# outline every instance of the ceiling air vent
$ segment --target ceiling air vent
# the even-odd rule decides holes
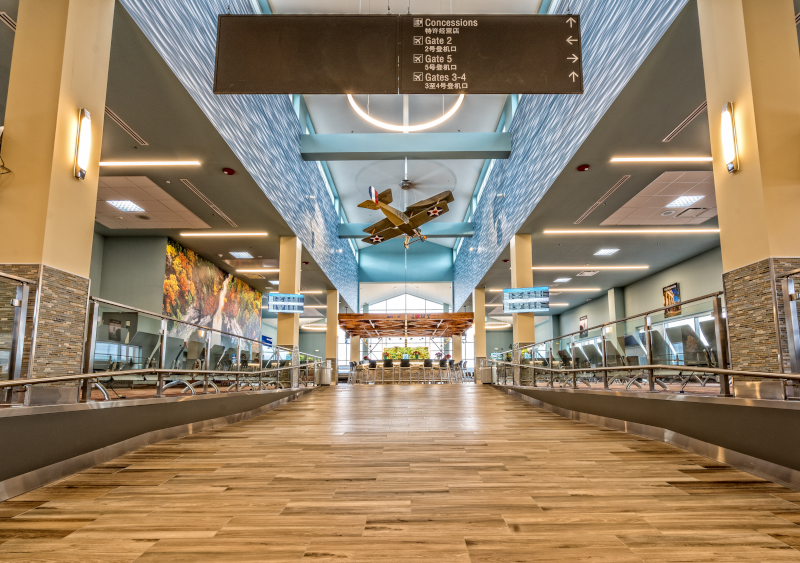
[[[613,186],[596,202],[576,221],[575,220],[574,224],[579,224],[587,217],[609,197],[623,184],[630,178],[630,175],[625,175]]]
[[[237,227],[239,226],[235,223],[224,213],[208,198],[196,187],[187,179],[180,179],[180,181],[196,194],[200,198],[217,214],[233,227]]]
[[[701,113],[707,108],[707,101],[703,101],[701,105],[697,108],[688,116],[666,137],[661,142],[669,142],[676,136],[686,127]]]
[[[118,125],[127,133],[138,143],[144,146],[149,144],[140,136],[129,126],[116,114],[112,110],[106,106],[105,109],[105,114],[113,121]]]
[[[599,271],[582,271],[577,274],[577,276],[590,277],[595,275],[599,273]]]
[[[689,208],[676,215],[676,217],[687,218],[696,218],[704,212],[708,210],[707,208]]]
[[[0,12],[0,20],[11,29],[16,32],[16,23],[14,19],[9,16],[6,12]]]

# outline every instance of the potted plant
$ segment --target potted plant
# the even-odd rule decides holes
[[[447,360],[451,359],[451,355],[450,354],[446,354],[448,355],[445,355],[445,359]]]

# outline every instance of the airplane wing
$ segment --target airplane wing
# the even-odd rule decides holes
[[[367,233],[371,235],[377,233],[379,233],[387,229],[393,228],[394,224],[388,219],[384,219],[376,223],[363,230],[363,232]]]
[[[361,240],[364,242],[374,245],[379,244],[387,240],[394,238],[403,234],[400,230],[395,228],[383,231],[367,237]]]
[[[447,204],[443,201],[439,203],[432,205],[428,208],[416,213],[411,219],[408,226],[415,229],[424,224],[438,217],[440,217],[449,211]]]
[[[406,214],[411,215],[419,211],[441,202],[447,203],[452,202],[454,198],[451,191],[446,191],[410,206],[406,210]]]

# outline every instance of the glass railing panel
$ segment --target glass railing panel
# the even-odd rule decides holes
[[[208,330],[175,321],[167,321],[166,356],[165,369],[202,369],[205,358],[205,350],[208,343]],[[232,360],[234,364],[238,361],[235,349]]]
[[[208,369],[218,371],[235,371],[236,367],[238,348],[238,338],[227,334],[220,333],[212,330],[209,338],[210,352]]]
[[[15,307],[11,302],[16,299],[17,289],[21,284],[0,277],[0,380],[5,380],[9,379],[9,368],[10,364],[12,343],[14,330]],[[29,298],[31,300],[35,297],[31,294]]]
[[[102,304],[98,310],[98,323],[95,329],[95,344],[91,360],[94,372],[107,372],[139,369],[158,368],[161,352],[161,340],[160,336],[162,323],[159,317],[108,305]]]

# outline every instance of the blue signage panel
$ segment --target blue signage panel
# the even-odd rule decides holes
[[[268,312],[277,313],[303,313],[304,309],[304,296],[301,294],[290,294],[270,293],[268,296]]]
[[[261,338],[262,340],[262,344],[269,347],[273,347],[273,342],[272,338],[264,335],[263,334]]]
[[[549,312],[549,287],[533,287],[531,288],[509,288],[503,290],[503,309],[504,313]]]

